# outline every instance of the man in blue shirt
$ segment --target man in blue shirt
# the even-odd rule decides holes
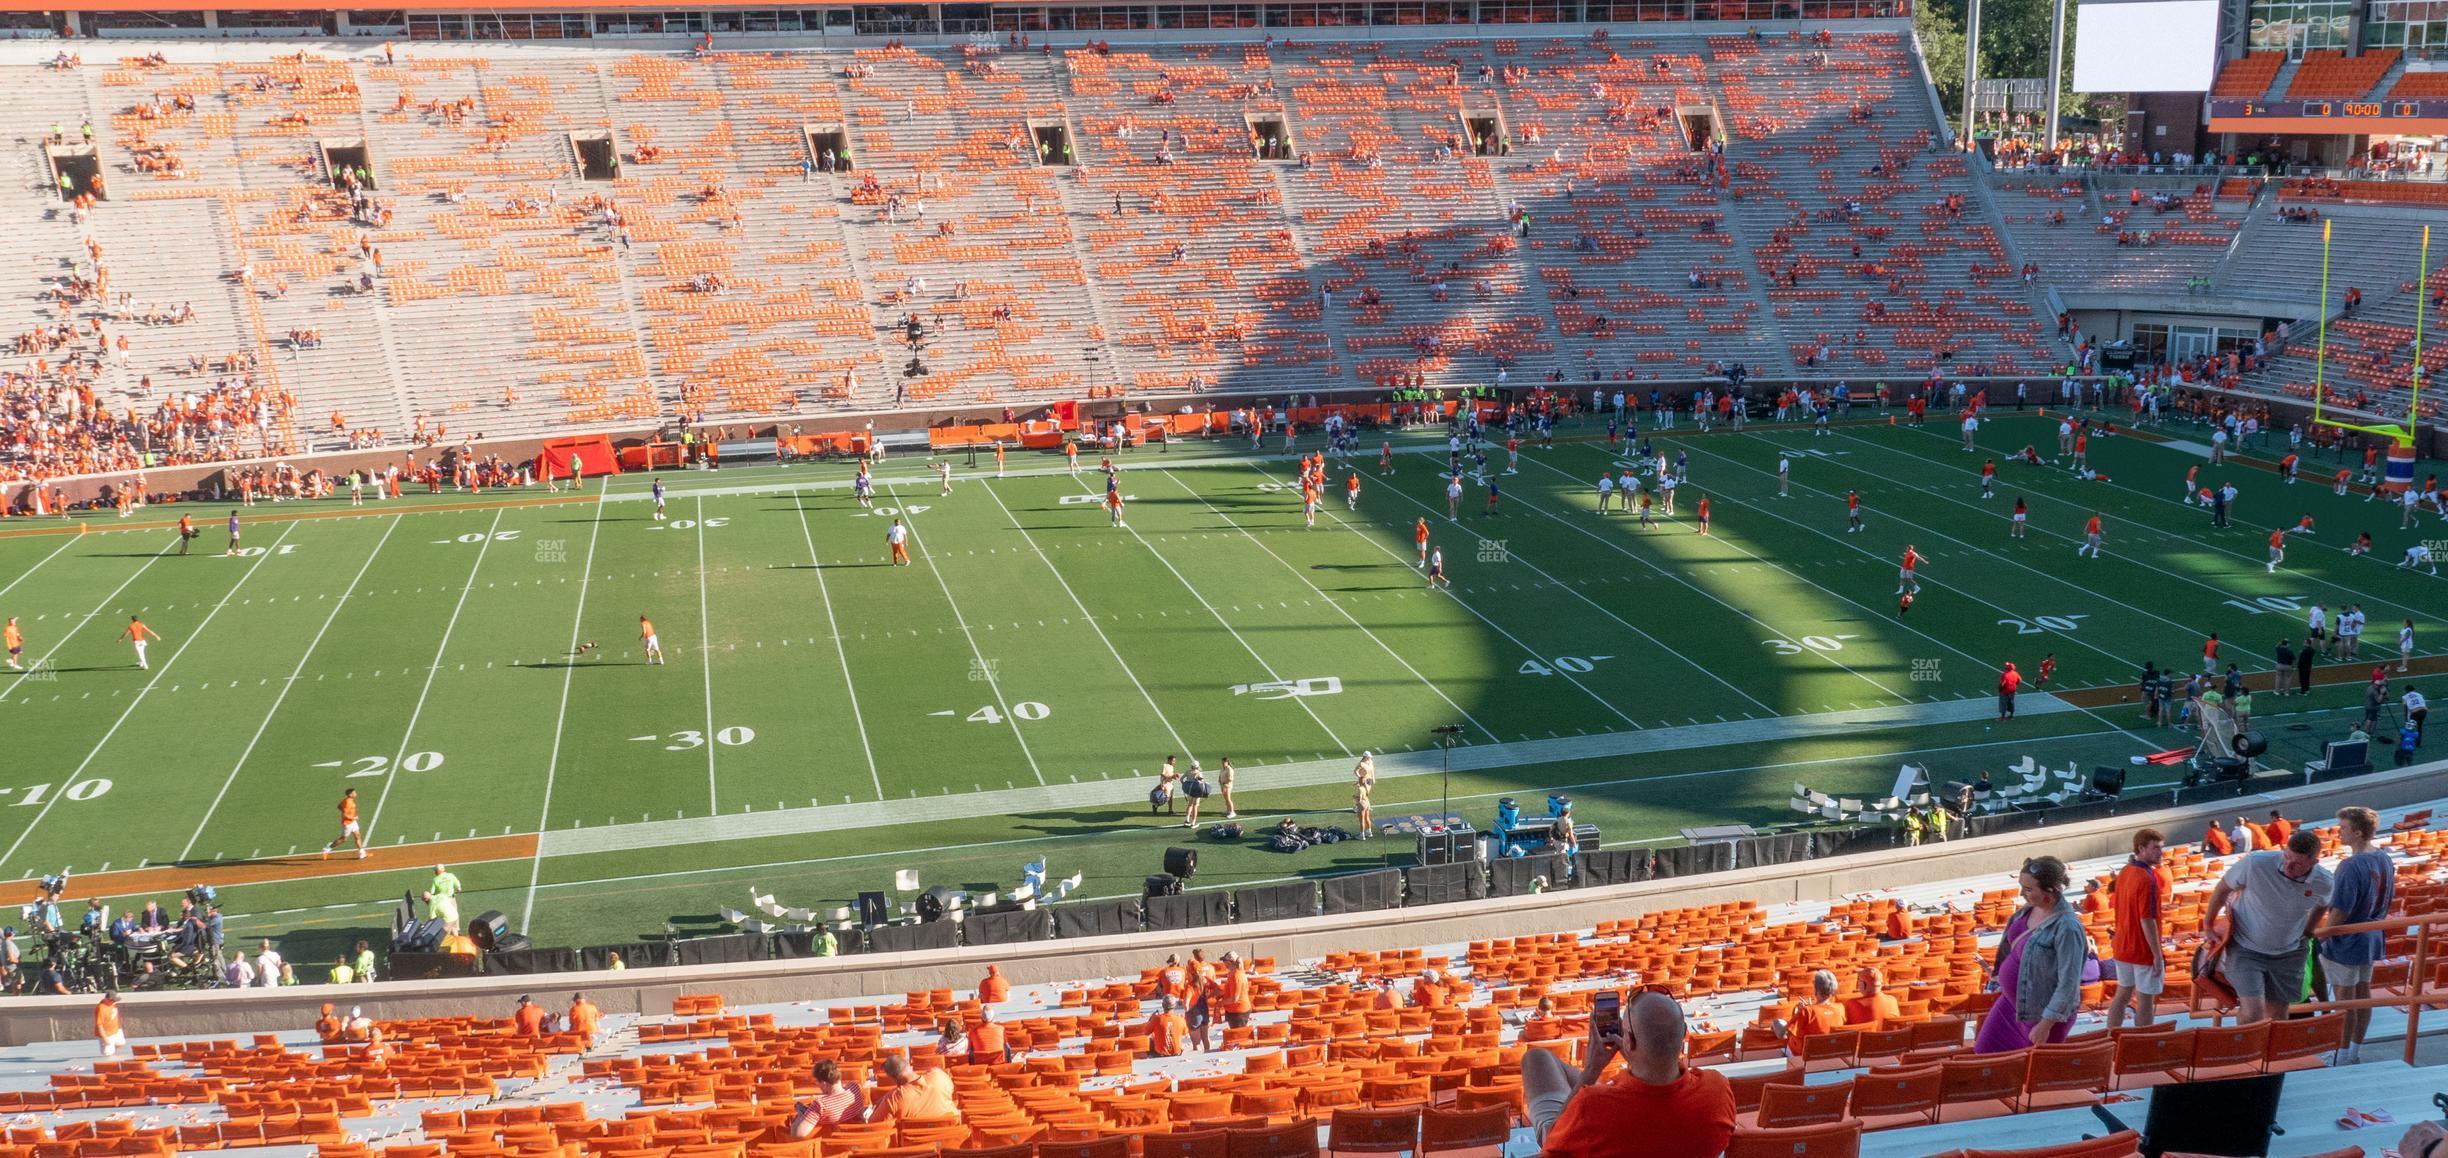
[[[2373,845],[2379,819],[2374,810],[2362,807],[2347,807],[2338,811],[2339,835],[2349,852],[2334,870],[2330,903],[2324,926],[2330,927],[2375,921],[2387,917],[2394,906],[2394,866],[2388,852]],[[2327,936],[2320,941],[2320,964],[2335,1000],[2343,1002],[2369,998],[2374,965],[2385,952],[2385,933],[2376,930]],[[2350,1009],[2344,1045],[2333,1058],[2334,1064],[2349,1064],[2359,1059],[2359,1047],[2371,1019],[2370,1009]]]

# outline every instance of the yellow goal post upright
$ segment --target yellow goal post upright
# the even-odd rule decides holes
[[[2416,425],[2425,375],[2422,359],[2422,340],[2429,307],[2428,290],[2428,251],[2431,227],[2423,226],[2418,254],[2418,278],[2416,284],[2416,313],[2410,373],[2410,394],[2403,420],[2398,423],[2365,423],[2329,417],[2325,381],[2327,305],[2330,300],[2330,259],[2334,219],[2324,218],[2322,233],[2321,294],[2316,316],[2318,321],[2312,418],[2316,428],[2324,424],[2340,430],[2374,435],[2387,440],[2385,468],[2378,487],[2384,492],[2396,492],[2412,485],[2415,456]]]

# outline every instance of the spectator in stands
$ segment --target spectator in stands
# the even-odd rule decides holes
[[[966,1057],[969,1065],[986,1065],[1008,1063],[1012,1057],[1005,1028],[994,1020],[991,1009],[981,1008],[979,1024],[969,1033]]]
[[[342,1040],[343,1026],[342,1020],[336,1013],[336,1008],[333,1003],[327,1002],[321,1005],[319,1015],[314,1023],[314,1030],[319,1041],[326,1044],[336,1043]]]
[[[1731,1089],[1723,1075],[1714,1070],[1686,1068],[1682,1063],[1686,1035],[1683,1013],[1672,997],[1644,991],[1624,1008],[1618,1027],[1610,1031],[1593,1022],[1580,1073],[1571,1072],[1555,1053],[1537,1048],[1524,1053],[1522,1065],[1526,1112],[1545,1158],[1712,1158],[1722,1153],[1732,1137],[1735,1113]],[[1605,1080],[1606,1069],[1618,1053],[1626,1059],[1622,1073]]]
[[[2053,856],[2027,859],[2017,877],[2024,906],[2008,921],[1992,970],[1997,999],[1981,1021],[1973,1049],[1977,1053],[1997,1053],[2065,1040],[2079,1005],[2090,941],[2077,913],[2064,897],[2069,877],[2065,864]]]
[[[2107,1011],[2108,1025],[2111,1030],[2122,1026],[2130,1009],[2138,1026],[2149,1026],[2155,1019],[2155,997],[2164,991],[2164,943],[2163,906],[2171,884],[2159,867],[2164,857],[2165,841],[2162,832],[2147,827],[2134,832],[2129,862],[2118,871],[2111,889],[2114,906],[2111,952],[2116,986]]]
[[[823,1058],[813,1064],[811,1076],[817,1088],[814,1096],[795,1105],[789,1126],[792,1139],[808,1139],[838,1124],[866,1122],[869,1104],[856,1082],[843,1082],[838,1063],[832,1058]]]
[[[594,1043],[600,1028],[601,1010],[582,993],[573,994],[572,1002],[567,1015],[567,1027],[570,1032],[580,1035],[585,1043],[591,1047]]]
[[[2284,816],[2281,809],[2272,809],[2268,821],[2262,826],[2272,847],[2282,847],[2287,843],[2295,829],[2295,825]]]
[[[936,1043],[936,1053],[939,1058],[948,1059],[967,1056],[969,1049],[968,1036],[958,1019],[946,1018],[938,1022],[938,1039]]]
[[[2246,817],[2238,816],[2227,832],[2227,838],[2230,845],[2236,852],[2247,853],[2266,847],[2262,840],[2256,840],[2254,827]]]
[[[518,1036],[535,1037],[543,1034],[547,1016],[545,1010],[526,995],[522,995],[512,1017],[513,1030]]]
[[[2285,848],[2250,852],[2232,864],[2213,891],[2202,927],[2212,928],[2223,913],[2232,918],[2233,934],[2222,960],[2222,970],[2239,995],[2239,1024],[2285,1018],[2287,1006],[2301,996],[2306,980],[2305,954],[2309,932],[2319,924],[2331,898],[2332,875],[2318,864],[2320,841],[2315,833],[2300,831],[2293,834]]]
[[[2332,892],[2325,925],[2332,927],[2384,919],[2393,909],[2395,867],[2388,851],[2374,846],[2379,816],[2370,808],[2351,806],[2338,810],[2338,835],[2349,851],[2333,872]],[[2329,985],[2331,1001],[2349,1001],[2369,998],[2373,968],[2385,950],[2385,932],[2373,930],[2332,935],[2320,941],[2320,966]],[[2339,1065],[2359,1061],[2359,1048],[2371,1022],[2371,1009],[2350,1009],[2344,1047],[2332,1059]]]
[[[1846,1024],[1844,1007],[1835,1000],[1839,986],[1838,978],[1831,970],[1821,969],[1812,974],[1813,1000],[1794,1009],[1791,1019],[1779,1024],[1780,1035],[1787,1039],[1797,1056],[1799,1052],[1798,1043],[1807,1037],[1841,1028]]]
[[[891,1087],[878,1094],[873,1105],[873,1115],[903,1122],[960,1122],[963,1114],[954,1098],[952,1081],[947,1071],[939,1068],[918,1072],[905,1053],[894,1053],[881,1062],[880,1071]]]
[[[114,991],[104,993],[94,1010],[93,1019],[95,1034],[103,1057],[115,1056],[126,1044],[125,1036],[121,1025],[118,994]]]
[[[1901,1017],[1900,1003],[1894,995],[1884,992],[1884,972],[1876,966],[1865,966],[1857,971],[1857,994],[1845,1001],[1845,1025],[1875,1029]]]
[[[994,1004],[1009,1000],[1010,983],[1000,974],[999,965],[990,964],[984,977],[979,983],[977,990],[980,1004]]]
[[[1159,1008],[1147,1021],[1145,1029],[1149,1042],[1149,1054],[1153,1057],[1166,1057],[1179,1056],[1185,1052],[1189,1041],[1189,1029],[1173,994],[1167,993],[1159,997]]]
[[[2231,840],[2214,819],[2207,824],[2203,841],[2204,847],[2211,856],[2229,856],[2235,851]]]
[[[355,973],[346,954],[338,955],[327,973],[329,983],[339,985],[351,984],[356,980]]]
[[[1249,1025],[1252,1006],[1251,981],[1237,952],[1227,951],[1220,960],[1221,965],[1210,988],[1211,1017],[1222,1019],[1228,1027],[1241,1028]]]

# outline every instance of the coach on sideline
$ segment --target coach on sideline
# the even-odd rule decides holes
[[[1719,1158],[1731,1139],[1736,1114],[1730,1086],[1723,1075],[1710,1069],[1688,1069],[1682,1064],[1686,1033],[1682,1009],[1670,996],[1643,991],[1624,1009],[1618,1030],[1604,1033],[1593,1023],[1585,1051],[1587,1062],[1577,1075],[1555,1054],[1538,1048],[1525,1052],[1522,1067],[1527,1115],[1547,1158]],[[1620,1053],[1626,1058],[1624,1071],[1610,1080],[1604,1077],[1609,1062]]]

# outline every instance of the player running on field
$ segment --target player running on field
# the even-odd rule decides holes
[[[1077,443],[1074,441],[1065,443],[1065,448],[1069,471],[1075,477],[1079,472],[1079,456]]]
[[[1391,451],[1390,442],[1386,442],[1381,445],[1381,454],[1379,466],[1381,475],[1388,476],[1394,473],[1394,464]]]
[[[1356,511],[1361,488],[1361,480],[1356,471],[1348,476],[1346,485],[1348,510]]]
[[[1428,588],[1432,591],[1440,586],[1450,588],[1451,584],[1445,573],[1444,557],[1441,548],[1431,548],[1426,566],[1427,570]]]
[[[2089,518],[2086,524],[2084,542],[2077,550],[2078,557],[2088,554],[2096,560],[2100,557],[2102,538],[2102,522],[2100,514],[2096,510]]]
[[[907,550],[908,532],[901,519],[896,517],[886,533],[890,558],[890,566],[905,566],[910,562]]]
[[[2396,670],[2400,673],[2406,673],[2415,648],[2415,637],[2414,624],[2411,619],[2405,619],[2401,627],[2398,638],[2400,662]]]
[[[15,617],[8,617],[4,627],[0,627],[0,642],[5,644],[10,670],[23,670],[21,660],[24,644],[22,632]]]
[[[1994,498],[1994,482],[1997,471],[1995,460],[1991,459],[1984,462],[1980,476],[1980,498],[1985,499]]]
[[[1858,491],[1849,490],[1847,496],[1848,533],[1857,532],[1863,529],[1863,519]]]
[[[179,519],[178,527],[179,547],[179,553],[182,557],[188,554],[189,544],[199,535],[190,516],[182,514]]]
[[[1314,480],[1305,478],[1302,487],[1302,495],[1304,523],[1307,528],[1314,529],[1316,515],[1320,501],[1320,493],[1318,485]]]
[[[132,644],[137,666],[140,670],[150,670],[147,658],[147,647],[149,642],[161,640],[161,636],[142,622],[140,617],[132,615],[130,622],[119,638]]]
[[[1418,558],[1417,567],[1424,569],[1427,564],[1430,551],[1430,532],[1428,522],[1423,516],[1416,521],[1414,535]]]
[[[1913,545],[1908,544],[1900,560],[1898,594],[1912,593],[1917,595],[1919,587],[1917,580],[1917,568],[1923,560]]]
[[[2282,528],[2272,530],[2269,537],[2269,557],[2266,569],[2269,573],[2274,573],[2278,565],[2283,561],[2286,531]]]
[[[1116,527],[1127,527],[1124,517],[1124,497],[1116,486],[1110,481],[1106,497],[1106,503],[1109,509],[1110,525]]]
[[[236,556],[241,548],[241,524],[237,510],[231,510],[227,520],[228,545],[225,551],[225,556]]]
[[[353,787],[345,790],[337,805],[340,821],[340,834],[322,850],[322,858],[326,859],[331,852],[353,841],[360,860],[369,856],[359,820],[357,790]]]
[[[666,663],[655,627],[647,616],[641,615],[639,621],[639,631],[645,662],[652,664],[662,664]]]
[[[2038,668],[2037,686],[2046,687],[2054,676],[2057,665],[2053,651],[2045,654]]]
[[[2438,575],[2436,558],[2431,547],[2423,543],[2417,543],[2408,547],[2398,569],[2417,569],[2424,570],[2433,575]]]
[[[660,522],[665,521],[666,515],[666,489],[663,480],[658,476],[653,479],[651,488],[654,505],[653,521]]]

